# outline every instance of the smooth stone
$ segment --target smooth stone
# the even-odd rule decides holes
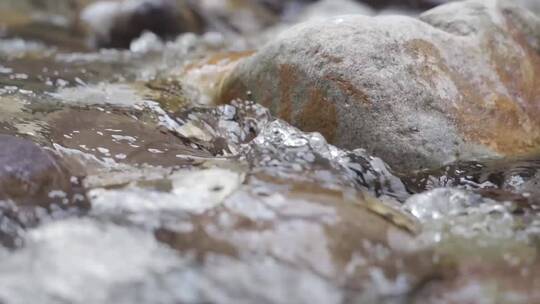
[[[225,103],[235,99],[252,99],[269,108],[272,112],[303,130],[320,132],[333,144],[348,149],[365,148],[368,153],[380,157],[397,170],[404,171],[425,168],[435,168],[454,161],[525,155],[540,151],[540,109],[538,105],[540,93],[540,19],[526,10],[504,1],[481,1],[474,0],[444,5],[423,14],[419,20],[401,16],[343,16],[328,20],[303,23],[285,32],[254,55],[240,62],[223,83],[219,101]]]

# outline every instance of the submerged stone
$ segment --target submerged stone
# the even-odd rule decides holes
[[[0,230],[0,237],[5,245],[14,246],[16,234],[19,230],[35,225],[45,218],[52,217],[61,217],[82,211],[88,207],[84,193],[81,188],[78,178],[72,177],[59,159],[54,155],[30,141],[12,136],[0,135],[0,220],[3,224]]]
[[[71,187],[70,175],[64,170],[61,164],[52,153],[46,151],[30,141],[11,136],[0,135],[0,199],[4,200],[25,201],[38,200],[48,196],[49,192],[54,190],[65,191],[69,192]]]
[[[193,146],[189,140],[176,135],[161,124],[159,120],[167,117],[155,118],[156,114],[149,110],[138,112],[134,109],[127,113],[125,109],[114,109],[106,111],[94,109],[65,109],[51,114],[46,118],[49,126],[48,137],[67,155],[71,155],[80,160],[81,174],[85,175],[90,167],[90,162],[84,159],[85,155],[104,164],[111,164],[121,163],[128,164],[172,167],[192,164],[192,158],[203,157],[209,157],[213,155],[204,149]],[[140,110],[145,109],[144,104],[139,106]]]

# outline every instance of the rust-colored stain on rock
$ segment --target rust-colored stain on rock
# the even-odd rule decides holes
[[[500,82],[485,79],[482,84],[484,88],[480,89],[471,83],[468,74],[475,73],[473,63],[469,66],[452,67],[443,57],[440,50],[432,43],[425,40],[417,39],[406,42],[404,49],[415,58],[424,57],[425,63],[421,66],[416,68],[419,77],[431,84],[433,89],[439,75],[448,77],[457,88],[460,96],[457,100],[451,100],[455,107],[446,109],[456,123],[457,128],[465,138],[474,143],[480,143],[503,155],[515,155],[532,153],[539,150],[540,140],[539,101],[537,92],[540,69],[538,62],[538,54],[529,51],[526,56],[516,61],[516,57],[496,50],[486,51],[491,60],[493,72],[498,74]],[[508,95],[499,93],[501,87],[508,91]],[[494,42],[488,39],[488,43],[484,48],[490,49],[489,45]],[[490,92],[487,95],[481,92]]]
[[[337,111],[335,105],[326,97],[326,93],[315,85],[309,85],[308,94],[308,98],[300,105],[299,101],[294,100],[296,91],[303,93],[306,87],[300,83],[299,79],[309,79],[309,77],[298,75],[298,71],[293,65],[280,65],[279,70],[281,99],[279,105],[278,115],[282,118],[292,123],[307,132],[320,132],[328,141],[332,142],[336,138],[337,122]]]
[[[294,67],[290,65],[279,65],[279,82],[281,97],[280,103],[278,107],[279,108],[278,115],[283,119],[290,122],[292,117],[293,107],[292,103],[294,91],[298,84],[298,79]]]
[[[245,100],[248,98],[247,93],[248,89],[245,84],[241,81],[237,79],[227,79],[225,84],[223,84],[219,95],[215,103],[219,105],[222,104],[227,104],[236,99],[240,99]]]
[[[234,93],[233,95],[238,95],[245,96],[245,91],[236,91],[243,89],[242,84],[233,83],[231,84],[226,83],[229,76],[236,66],[244,59],[251,56],[256,52],[251,50],[240,52],[223,52],[217,53],[198,61],[188,64],[183,68],[182,77],[186,79],[191,79],[200,87],[201,91],[206,93],[210,98],[214,104],[221,104],[230,102],[233,98],[239,96],[227,96],[227,94]]]
[[[330,142],[334,141],[336,137],[337,125],[338,123],[336,107],[334,103],[326,98],[325,93],[316,87],[311,87],[308,101],[303,105],[299,115],[295,117],[295,122],[303,131],[312,132],[319,132]]]
[[[338,76],[332,75],[324,77],[328,80],[338,85],[343,94],[346,96],[352,97],[355,101],[360,103],[366,106],[372,106],[369,97],[361,90],[354,85],[348,80]]]
[[[209,62],[210,64],[220,62],[218,61],[224,60],[237,61],[250,57],[256,53],[256,51],[254,50],[245,50],[247,51],[227,52],[222,52],[215,55],[211,58],[210,58]]]
[[[163,243],[168,244],[171,248],[180,252],[184,252],[190,250],[195,254],[196,258],[200,261],[204,260],[207,255],[212,254],[219,254],[232,257],[238,257],[238,251],[234,245],[225,240],[221,240],[213,237],[209,234],[204,227],[210,223],[215,222],[215,217],[211,214],[206,213],[201,215],[193,215],[191,221],[195,224],[191,232],[177,232],[161,228],[156,230],[155,233],[156,239]]]

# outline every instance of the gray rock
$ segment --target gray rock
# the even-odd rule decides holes
[[[304,130],[321,132],[331,143],[350,149],[362,147],[370,153],[382,158],[396,169],[407,170],[440,166],[451,161],[529,154],[540,149],[540,109],[538,105],[540,93],[540,20],[533,14],[508,2],[493,0],[485,1],[473,0],[444,5],[422,15],[419,20],[407,17],[393,16],[370,17],[360,16],[344,16],[328,20],[307,22],[288,30],[253,56],[242,61],[223,83],[219,102],[227,102],[236,98],[250,98],[270,108],[272,112]]]

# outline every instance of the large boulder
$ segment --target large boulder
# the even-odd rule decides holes
[[[540,19],[528,11],[505,1],[491,0],[487,1],[474,0],[444,5],[423,14],[419,20],[407,17],[393,16],[370,17],[353,15],[309,22],[298,25],[284,33],[257,53],[241,62],[222,83],[219,102],[228,102],[236,98],[253,99],[268,107],[276,114],[304,130],[321,132],[330,142],[345,148],[365,148],[371,153],[382,158],[397,169],[406,170],[440,166],[448,162],[488,157],[517,156],[540,151]]]

